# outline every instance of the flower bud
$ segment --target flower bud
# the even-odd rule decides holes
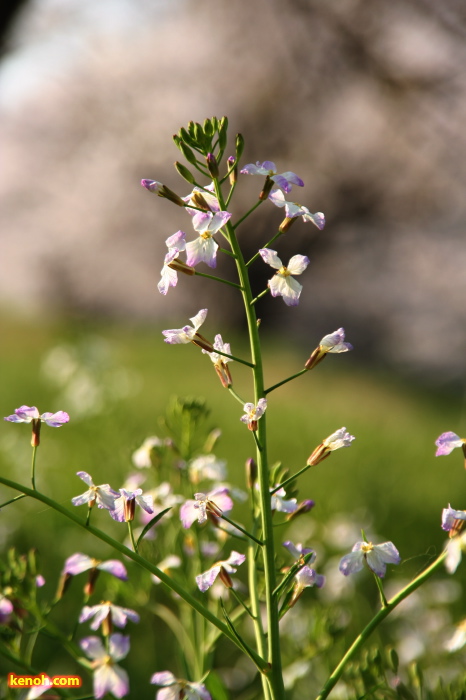
[[[184,165],[177,161],[175,163],[175,167],[177,171],[180,175],[182,177],[188,182],[191,184],[195,184],[195,179],[193,175]]]
[[[238,173],[236,160],[234,156],[230,156],[227,160],[229,173],[229,180],[231,186],[237,182],[237,175]]]
[[[163,198],[166,198],[179,206],[184,207],[185,203],[178,195],[169,188],[161,183],[156,181],[147,179],[141,180],[141,185],[151,192]]]
[[[253,458],[249,458],[246,462],[245,466],[246,470],[246,478],[247,486],[252,489],[257,481],[257,464]]]
[[[183,273],[187,275],[192,276],[196,274],[195,268],[187,265],[183,261],[176,257],[173,261],[168,264],[168,268],[169,267],[179,272]]]
[[[324,444],[320,444],[319,446],[315,448],[313,452],[307,460],[307,464],[310,466],[314,466],[318,464],[326,458],[330,456],[331,452],[328,450]]]
[[[199,192],[197,191],[192,195],[191,200],[192,205],[196,206],[197,208],[202,209],[207,211],[211,211],[211,209],[203,195]]]
[[[213,153],[208,153],[206,157],[206,159],[207,167],[212,178],[213,179],[217,179],[219,175],[218,163]]]
[[[315,502],[311,499],[307,499],[302,502],[297,508],[294,512],[289,514],[286,519],[289,521],[300,515],[307,513],[315,506]]]
[[[286,233],[292,225],[295,222],[297,217],[285,217],[285,218],[282,222],[279,227],[279,231],[282,233]]]
[[[244,139],[242,135],[238,133],[236,136],[235,147],[236,145],[236,160],[239,161],[243,152],[244,148]]]
[[[129,522],[134,520],[136,502],[135,498],[125,498],[124,507],[124,516],[125,522]]]

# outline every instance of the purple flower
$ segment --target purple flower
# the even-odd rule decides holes
[[[185,344],[192,342],[198,345],[209,352],[213,351],[212,345],[198,333],[198,330],[205,320],[208,312],[208,309],[202,309],[193,317],[189,319],[193,324],[193,326],[186,326],[182,328],[161,331],[165,337],[164,343],[172,344]]]
[[[162,189],[164,187],[162,183],[149,179],[142,179],[141,181],[141,185],[149,191],[153,193],[158,194]]]
[[[229,574],[235,574],[238,566],[245,562],[246,556],[235,551],[232,551],[228,559],[216,562],[211,568],[196,577],[196,582],[200,591],[204,592],[211,587],[219,575],[222,581],[227,587],[231,588],[233,585]]]
[[[30,423],[34,421],[39,421],[44,422],[51,427],[60,427],[70,420],[69,415],[63,411],[59,411],[55,413],[46,412],[41,415],[36,407],[31,407],[24,405],[19,408],[15,409],[15,413],[9,416],[4,418],[4,420],[16,423]]]
[[[186,244],[186,264],[190,267],[194,267],[200,262],[205,262],[210,268],[216,268],[216,255],[218,246],[213,237],[226,223],[231,218],[231,214],[225,211],[221,211],[214,213],[210,211],[201,212],[197,211],[193,217],[192,221],[194,229],[198,232],[199,236],[196,240]]]
[[[259,419],[263,416],[267,407],[267,400],[264,398],[260,398],[258,402],[257,406],[249,402],[243,405],[243,409],[245,413],[240,419],[243,423],[247,424],[249,430],[253,431],[257,431],[257,423]]]
[[[101,561],[90,557],[81,553],[75,553],[68,558],[65,562],[64,568],[62,573],[67,575],[74,576],[89,570],[96,569],[105,571],[124,581],[128,580],[126,569],[120,561],[114,560]]]
[[[305,555],[313,552],[313,555],[308,562],[309,565],[315,561],[316,555],[313,549],[304,547],[299,542],[296,546],[290,541],[284,541],[283,545],[291,554],[296,560]]]
[[[295,280],[291,275],[297,275],[302,274],[309,264],[309,260],[306,256],[298,255],[293,256],[286,267],[282,263],[281,259],[278,257],[277,252],[269,249],[260,249],[259,252],[264,261],[278,272],[268,281],[268,286],[273,297],[282,296],[286,305],[291,306],[295,306],[299,303],[299,299],[302,289],[302,285]]]
[[[14,608],[13,603],[9,599],[4,596],[0,594],[0,625],[7,625],[13,612]]]
[[[162,686],[162,690],[157,691],[156,700],[180,700],[183,698],[186,700],[211,700],[211,696],[205,687],[202,683],[190,682],[182,679],[178,679],[169,671],[164,671],[153,674],[149,683]]]
[[[154,513],[153,502],[153,497],[149,495],[144,496],[141,488],[131,491],[122,488],[120,491],[120,495],[115,501],[114,509],[109,511],[112,518],[117,521],[122,522],[126,522],[134,520],[134,513],[136,504],[140,506],[145,512],[151,515]]]
[[[290,192],[293,184],[303,187],[304,183],[296,174],[290,171],[287,171],[281,174],[277,174],[276,164],[268,160],[261,163],[257,160],[256,164],[248,164],[239,172],[242,174],[257,175],[261,175],[265,176],[274,182],[277,186],[281,188],[286,192]]]
[[[195,493],[195,500],[188,500],[180,507],[180,518],[184,528],[189,528],[196,520],[201,524],[206,522],[208,512],[218,516],[233,509],[233,502],[229,495],[229,490],[225,487],[219,487],[207,493]]]
[[[186,248],[185,233],[180,230],[165,240],[168,250],[164,260],[164,265],[161,271],[161,279],[157,285],[158,291],[165,296],[170,286],[176,286],[178,280],[177,271],[172,265],[177,266],[174,262],[178,257],[180,252],[184,251]],[[183,262],[180,266],[184,266]]]
[[[436,456],[441,456],[450,454],[452,450],[458,447],[463,447],[465,441],[453,432],[449,431],[440,435],[437,439],[435,443],[437,447]]]
[[[112,489],[109,484],[105,484],[97,486],[94,485],[92,478],[87,472],[81,471],[76,473],[89,487],[87,491],[80,495],[71,499],[72,504],[76,506],[82,505],[88,503],[89,507],[93,507],[97,503],[99,507],[107,509],[111,511],[115,508],[115,499],[120,496],[119,492]]]
[[[94,661],[94,695],[97,700],[110,693],[115,697],[120,698],[128,694],[129,690],[129,680],[126,671],[118,666],[115,662],[121,660],[128,654],[130,645],[128,636],[115,633],[110,636],[108,642],[108,652],[104,647],[100,638],[93,636],[85,638],[80,641],[80,645],[86,655]]]
[[[85,622],[93,618],[94,619],[90,626],[92,630],[96,631],[105,620],[109,619],[110,623],[115,625],[120,628],[124,628],[128,620],[138,623],[140,619],[139,615],[133,610],[114,605],[109,601],[105,601],[98,605],[92,606],[84,606],[81,612],[79,619],[80,623]]]
[[[329,353],[341,353],[349,351],[353,349],[353,347],[349,342],[344,342],[345,338],[345,332],[343,328],[339,328],[338,330],[331,334],[324,336],[321,340],[317,348],[313,352],[305,364],[306,369],[311,369],[317,365]]]
[[[371,542],[358,542],[352,547],[352,552],[346,555],[341,559],[339,567],[340,572],[346,576],[361,570],[365,564],[380,578],[384,577],[386,570],[386,564],[400,564],[401,558],[396,548],[392,542],[386,542],[379,545],[375,545]]]
[[[301,204],[286,201],[282,191],[275,188],[269,195],[269,198],[278,208],[285,207],[285,213],[287,218],[290,219],[301,216],[305,222],[311,221],[320,231],[325,227],[325,217],[323,213],[319,212],[312,214],[307,207],[300,205]]]
[[[443,509],[442,514],[442,522],[441,526],[444,530],[449,532],[453,531],[453,534],[457,534],[459,530],[461,530],[464,525],[462,521],[466,521],[466,511],[462,510],[455,510],[449,504],[448,508]]]

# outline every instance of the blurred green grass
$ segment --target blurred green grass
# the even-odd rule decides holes
[[[239,420],[243,408],[222,388],[209,359],[193,346],[170,346],[163,343],[160,328],[80,319],[33,322],[3,315],[0,360],[2,371],[1,405],[4,417],[22,404],[37,405],[40,411],[68,410],[71,423],[55,431],[44,425],[37,463],[37,487],[64,504],[85,489],[75,472],[87,470],[98,484],[108,482],[117,489],[132,471],[131,454],[148,435],[164,436],[159,421],[171,396],[205,396],[211,409],[211,425],[223,430],[216,455],[228,460],[230,481],[244,487],[244,463],[253,453],[253,438]],[[338,514],[354,515],[369,537],[395,542],[404,560],[403,576],[415,575],[442,546],[445,538],[440,526],[441,511],[450,501],[455,509],[464,507],[465,474],[459,450],[449,457],[435,458],[434,440],[447,429],[463,434],[463,399],[415,385],[387,372],[367,369],[358,364],[356,352],[330,357],[312,371],[271,393],[267,412],[271,462],[280,461],[293,472],[301,468],[320,441],[343,425],[357,438],[349,449],[341,450],[300,478],[300,499],[311,498],[317,502],[311,516],[324,532]],[[14,544],[20,552],[37,547],[52,596],[64,559],[76,550],[108,559],[107,548],[42,506],[25,499],[3,510],[0,522],[0,539],[3,549]],[[50,379],[50,353],[58,348],[101,348],[94,377],[107,383],[101,410],[76,416],[60,395],[61,389]],[[29,426],[2,423],[0,438],[0,467],[4,475],[29,485],[30,455]],[[264,337],[266,387],[300,370],[312,349],[291,348],[278,337]],[[235,389],[245,401],[253,400],[250,369],[231,363]],[[249,358],[244,337],[229,338],[234,355]],[[102,527],[117,536],[117,524],[109,519]],[[8,489],[0,488],[1,503],[13,495]],[[48,356],[49,376],[44,375],[44,359]],[[141,648],[141,669],[144,657],[143,642]],[[240,519],[247,517],[240,507]]]

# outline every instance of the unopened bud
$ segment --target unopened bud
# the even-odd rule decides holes
[[[32,421],[32,425],[31,446],[36,447],[40,445],[40,440],[41,420],[39,419],[33,419]]]
[[[206,157],[207,167],[211,176],[213,179],[217,179],[219,175],[218,163],[213,153],[208,153]]]
[[[286,233],[292,225],[296,220],[296,217],[285,217],[285,218],[279,227],[279,231],[282,233]]]
[[[243,152],[244,148],[244,139],[242,135],[238,133],[236,136],[235,147],[236,145],[236,160],[239,161]]]
[[[219,577],[224,584],[227,588],[233,588],[233,583],[231,577],[223,566],[220,567]]]
[[[161,183],[153,180],[143,179],[140,184],[147,189],[147,190],[171,201],[179,206],[185,206],[185,202],[174,192],[169,188]]]
[[[246,462],[245,466],[246,470],[246,480],[248,488],[253,489],[257,479],[257,464],[253,458],[249,458]]]
[[[262,190],[259,196],[259,199],[263,201],[267,199],[271,191],[274,184],[274,183],[269,176],[267,176]]]
[[[303,514],[307,513],[315,506],[315,502],[311,499],[308,499],[299,504],[296,510],[287,516],[287,520],[289,521]]]
[[[235,184],[237,181],[237,176],[238,172],[237,165],[235,157],[231,156],[227,159],[229,175],[229,181],[231,185]]]
[[[177,171],[180,175],[182,177],[189,183],[191,184],[195,184],[195,180],[194,176],[184,165],[177,161],[174,164]]]

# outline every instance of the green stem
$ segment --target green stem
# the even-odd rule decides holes
[[[279,489],[283,488],[293,481],[312,466],[307,464],[307,465],[293,475],[286,479],[280,484],[279,485],[274,487],[270,492],[271,496],[272,495],[278,491]]]
[[[217,349],[213,351],[220,355],[227,357],[231,359],[247,366],[254,368],[254,364],[242,359],[232,355],[224,352]]]
[[[446,549],[430,566],[397,594],[378,612],[355,640],[329,678],[322,689],[316,700],[325,700],[328,696],[342,675],[346,665],[359,651],[368,638],[383,620],[405,599],[425,582],[443,563],[447,555]]]
[[[258,295],[253,299],[251,300],[250,305],[252,306],[259,300],[263,297],[270,291],[268,287],[264,290]]]
[[[234,182],[233,185],[231,185],[230,191],[225,202],[225,205],[227,208],[231,200],[233,194],[236,187],[237,182]],[[231,171],[226,175],[228,176],[232,171]]]
[[[232,387],[231,384],[228,388],[229,391],[236,400],[244,406],[244,405],[246,402],[242,399],[241,398]]]
[[[230,588],[229,590],[236,599],[243,607],[250,617],[254,620],[256,618],[248,607],[235,590],[234,588]]]
[[[227,249],[220,247],[219,246],[219,251],[220,251],[225,254],[229,255],[230,257],[235,258],[235,256],[232,252]]]
[[[17,496],[0,505],[0,510],[4,507],[12,503],[25,497],[25,494],[21,494]]]
[[[261,546],[263,546],[264,542],[263,542],[247,531],[241,526],[236,523],[223,514],[219,517],[224,520],[248,537],[249,539],[253,541],[257,544]]]
[[[35,481],[35,471],[36,461],[37,445],[34,445],[32,449],[32,453],[31,472],[31,477],[32,487],[35,491],[36,488]]]
[[[265,244],[262,248],[268,248],[282,235],[283,235],[281,231],[278,231],[272,238],[269,242]],[[246,267],[249,267],[255,260],[259,258],[260,254],[258,251],[246,264]]]
[[[155,565],[102,531],[90,525],[86,526],[85,522],[73,512],[68,510],[59,503],[39,492],[0,476],[0,483],[8,487],[32,497],[58,512],[113,548],[140,566],[156,576],[166,585],[176,593],[189,605],[216,627],[234,643],[242,649],[235,636],[229,629],[227,625],[221,621],[207,608],[173,579]],[[268,670],[266,661],[250,649],[257,666],[265,672]]]
[[[286,383],[287,383],[309,371],[308,369],[304,368],[295,374],[283,380],[269,388],[265,389],[265,394],[267,394]]]
[[[268,661],[270,665],[269,679],[272,700],[284,700],[285,694],[283,681],[280,642],[278,605],[273,593],[276,586],[275,567],[275,553],[270,492],[269,491],[269,473],[266,444],[266,415],[258,421],[258,436],[254,435],[256,439],[256,459],[260,492],[261,514],[261,524],[264,542],[262,549],[264,561],[265,587],[268,626],[267,630],[268,648]],[[253,368],[255,404],[264,396],[264,385],[261,349],[257,319],[252,301],[252,293],[248,273],[241,250],[235,235],[235,229],[229,221],[225,227],[228,233],[231,248],[236,257],[237,270],[241,287],[249,335]],[[218,179],[213,179],[221,211],[226,208]],[[236,227],[250,214],[252,209],[236,223]],[[253,209],[257,208],[262,200],[258,201]]]
[[[264,200],[258,200],[234,225],[230,226],[234,232],[238,226],[251,214],[257,209]],[[226,202],[225,204],[222,200],[222,205],[220,206],[225,206],[226,208]],[[216,183],[216,187],[217,185],[219,183]]]
[[[374,577],[376,581],[376,584],[378,588],[381,601],[382,609],[384,609],[388,604],[383,588],[383,585],[381,580],[377,574],[373,573]]]
[[[227,285],[241,290],[241,286],[237,284],[228,280],[211,275],[204,273],[202,273],[196,270],[195,273],[196,276],[199,276],[220,282]]]

